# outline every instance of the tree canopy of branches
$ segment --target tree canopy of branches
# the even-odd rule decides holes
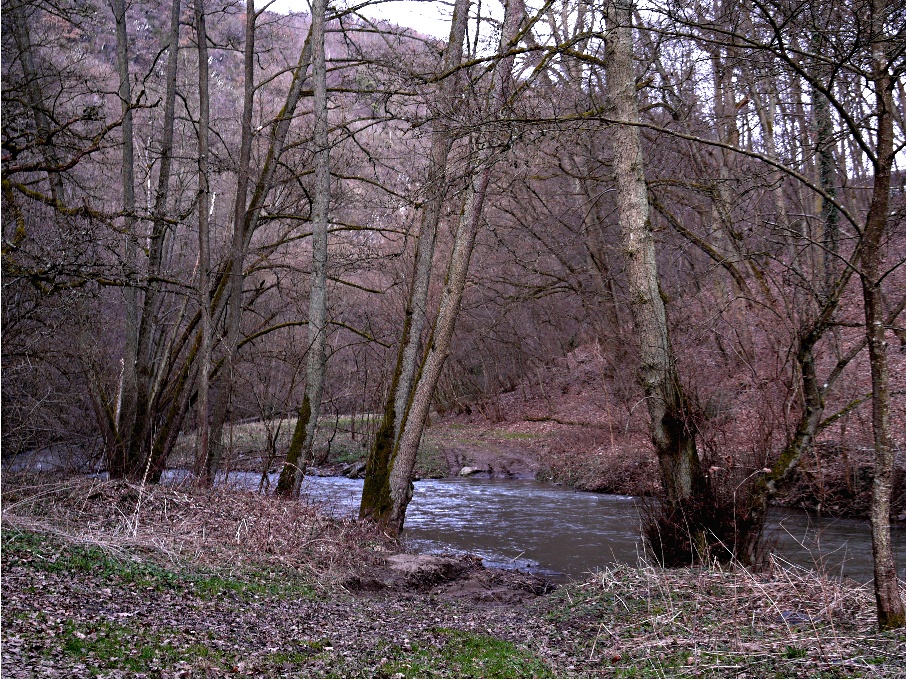
[[[511,0],[494,9],[456,0],[447,42],[369,18],[364,5],[312,3],[310,14],[277,15],[248,1],[98,2],[94,0],[2,1],[3,455],[43,449],[70,453],[119,477],[158,483],[182,438],[193,435],[193,477],[212,486],[230,456],[234,423],[298,416],[289,450],[270,452],[286,459],[276,491],[297,495],[323,414],[377,413],[359,516],[399,534],[411,496],[415,460],[429,416],[507,392],[579,345],[593,343],[614,367],[610,382],[632,418],[643,412],[660,471],[663,500],[646,533],[651,551],[668,566],[720,558],[757,562],[768,504],[817,441],[857,439],[874,454],[871,514],[879,624],[886,629],[905,625],[890,537],[891,492],[906,411],[906,386],[889,343],[906,338],[900,316],[906,303],[906,175],[902,166],[906,137],[906,5],[895,0],[669,3],[622,0],[548,0],[538,7]]]

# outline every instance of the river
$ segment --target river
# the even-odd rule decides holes
[[[640,554],[640,506],[637,498],[582,492],[529,480],[467,478],[418,481],[407,513],[403,538],[410,551],[470,553],[483,557],[486,566],[527,569],[558,577],[579,578],[585,573],[615,562],[637,564]],[[822,569],[832,575],[867,582],[872,578],[871,542],[868,521],[814,517],[796,509],[773,508],[765,532],[768,544],[779,559],[801,567]],[[357,516],[363,482],[339,477],[305,477],[301,494],[323,506],[336,517]],[[896,556],[901,575],[906,577],[906,532],[899,526],[893,528]],[[231,472],[228,483],[243,488],[257,488],[260,474]],[[171,479],[180,475],[174,470]]]

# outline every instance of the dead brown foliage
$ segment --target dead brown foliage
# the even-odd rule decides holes
[[[381,555],[392,547],[389,539],[354,521],[331,518],[311,503],[227,489],[204,490],[153,485],[142,486],[125,481],[78,477],[3,476],[3,526],[62,535],[71,542],[103,546],[112,550],[131,548],[164,555],[173,562],[189,561],[204,564],[273,564],[308,572],[319,582],[329,583],[345,577],[349,571],[380,561]]]

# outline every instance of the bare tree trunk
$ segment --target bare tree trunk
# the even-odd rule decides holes
[[[748,88],[761,127],[763,148],[766,156],[773,159],[778,159],[775,136],[776,96],[776,89],[773,82],[769,82],[767,92],[762,92],[759,88],[759,81],[766,80],[770,78],[750,71],[747,73],[749,81]],[[787,202],[784,190],[785,178],[782,172],[775,168],[770,168],[771,193],[774,203],[776,225],[787,234],[789,233],[789,222]]]
[[[45,164],[48,166],[47,173],[51,197],[56,204],[61,205],[64,199],[62,177],[54,168],[59,164],[52,136],[52,123],[46,111],[46,106],[34,59],[34,52],[25,9],[20,1],[16,1],[9,4],[9,10],[13,18],[14,36],[23,73],[28,103],[33,115],[38,137],[37,144],[41,146]]]
[[[116,28],[118,87],[122,116],[122,140],[121,180],[122,184],[125,244],[124,262],[127,277],[135,277],[137,270],[138,246],[134,232],[135,199],[134,186],[134,144],[126,10],[124,0],[111,0]],[[117,409],[115,441],[108,444],[108,472],[111,477],[123,477],[132,466],[128,458],[128,442],[123,440],[123,433],[131,431],[135,420],[136,396],[137,391],[136,374],[140,304],[140,295],[135,285],[128,285],[124,288],[125,316],[125,343]]]
[[[392,505],[386,523],[389,530],[397,535],[402,531],[406,509],[412,495],[412,475],[424,427],[437,384],[449,351],[456,320],[460,307],[471,255],[481,216],[490,174],[488,169],[482,169],[470,184],[465,207],[460,219],[430,347],[418,378],[410,404],[404,419],[400,440],[392,455],[389,482]]]
[[[229,282],[226,304],[226,356],[220,379],[220,388],[213,408],[207,469],[203,479],[206,484],[212,484],[222,453],[222,433],[228,408],[240,331],[245,241],[245,226],[252,139],[252,124],[255,88],[254,73],[256,16],[254,0],[246,0],[245,44],[243,53],[244,73],[244,86],[243,111],[240,125],[241,133],[239,163],[237,171],[237,181],[233,215],[233,228],[228,276]]]
[[[826,395],[831,391],[851,361],[861,353],[868,341],[867,336],[848,350],[822,379],[818,377],[815,347],[830,327],[836,310],[855,269],[849,265],[840,271],[821,310],[812,323],[799,337],[796,361],[801,376],[802,408],[795,432],[769,470],[755,478],[745,500],[747,507],[737,514],[737,519],[755,530],[736,532],[742,541],[734,547],[735,556],[745,564],[753,564],[757,557],[761,532],[770,502],[778,489],[794,470],[802,456],[809,450],[820,431],[834,420],[824,419]],[[906,305],[906,295],[889,312],[885,326],[894,324]],[[855,262],[860,259],[862,248],[858,248],[850,261]]]
[[[906,626],[906,611],[898,589],[898,581],[890,534],[890,503],[895,459],[891,432],[889,376],[881,284],[882,246],[889,214],[891,171],[894,160],[894,148],[892,80],[886,52],[888,45],[884,35],[884,23],[887,9],[885,0],[873,0],[872,5],[872,46],[873,76],[877,105],[877,135],[873,194],[864,232],[861,276],[872,381],[872,416],[875,450],[875,467],[870,511],[874,562],[874,585],[880,630],[888,630]]]
[[[499,142],[495,133],[479,134],[477,168],[471,179],[464,208],[460,218],[428,352],[423,363],[406,413],[403,420],[399,441],[392,454],[389,484],[392,506],[386,516],[378,519],[393,533],[398,534],[402,531],[407,507],[412,495],[412,477],[418,450],[430,407],[450,346],[465,287],[472,252],[480,223],[491,172],[495,163],[493,147],[495,141]],[[510,89],[514,56],[508,53],[516,41],[525,16],[523,0],[509,0],[506,5],[503,29],[501,35],[489,114],[492,119],[504,109]]]
[[[705,483],[696,448],[694,427],[688,420],[668,332],[664,303],[660,293],[654,243],[649,220],[649,210],[639,132],[635,124],[639,121],[632,41],[632,5],[622,0],[607,4],[608,42],[606,69],[611,98],[617,120],[628,123],[615,125],[612,134],[617,194],[616,198],[621,224],[621,239],[629,290],[630,307],[640,354],[640,375],[651,420],[651,437],[659,459],[662,481],[668,506],[678,506],[691,498]]]
[[[428,292],[430,284],[436,234],[447,190],[446,166],[453,140],[453,133],[441,125],[441,130],[433,133],[426,187],[429,195],[416,248],[415,269],[407,314],[407,320],[411,317],[410,327],[402,345],[402,363],[399,386],[394,396],[396,417],[394,423],[395,434],[400,432],[404,411],[410,397],[415,378],[422,333],[426,324]],[[459,67],[462,61],[463,42],[468,21],[469,0],[457,0],[452,19],[450,38],[445,52],[444,71],[449,74]],[[454,114],[461,81],[458,73],[443,80],[439,95],[441,109],[449,108]]]
[[[801,374],[803,399],[802,410],[795,433],[787,443],[777,460],[769,471],[756,477],[745,500],[746,508],[734,508],[734,521],[746,523],[748,530],[738,527],[736,534],[737,542],[734,546],[734,556],[744,564],[753,564],[757,561],[762,533],[769,505],[781,483],[788,478],[797,465],[803,453],[809,450],[817,434],[824,412],[824,396],[831,380],[822,386],[818,379],[814,351],[814,346],[823,335],[826,323],[812,327],[811,332],[800,338],[796,359]]]
[[[302,412],[297,423],[294,441],[299,437],[299,427],[304,427],[305,434],[302,448],[294,462],[288,460],[278,484],[278,492],[285,492],[284,474],[292,474],[291,496],[298,495],[312,449],[319,416],[326,366],[327,312],[327,273],[328,241],[327,232],[330,201],[330,170],[325,46],[326,0],[314,0],[312,7],[311,43],[314,114],[315,118],[313,135],[314,155],[313,161],[315,182],[312,210],[312,263],[308,326],[309,342],[307,355],[306,390]]]
[[[166,220],[169,197],[169,184],[172,167],[181,5],[180,0],[173,0],[171,5],[169,51],[166,72],[165,104],[160,155],[160,164],[153,215],[146,280],[146,289],[139,327],[136,369],[136,414],[129,440],[131,459],[140,465],[129,474],[136,476],[143,475],[146,459],[150,456],[154,394],[153,395],[154,373],[158,366],[155,338],[158,328],[158,312],[160,293],[159,275],[163,264],[166,240],[168,229]]]
[[[194,0],[194,8],[198,61],[199,118],[198,127],[198,245],[199,249],[198,264],[198,292],[201,315],[200,331],[200,348],[198,362],[197,434],[195,472],[197,478],[206,477],[210,443],[209,408],[209,374],[211,362],[211,307],[209,273],[210,260],[209,227],[209,188],[208,165],[210,109],[208,52],[204,0]]]
[[[233,222],[233,234],[231,248],[231,260],[227,268],[230,281],[227,305],[226,359],[221,378],[221,385],[211,418],[211,450],[208,460],[207,478],[213,480],[223,452],[222,434],[230,399],[230,388],[238,358],[241,326],[242,292],[244,281],[243,269],[246,250],[256,228],[267,196],[272,186],[273,176],[280,159],[297,104],[301,98],[311,58],[311,30],[302,48],[284,105],[274,123],[270,144],[250,202],[247,203],[249,182],[252,133],[252,119],[255,93],[254,74],[255,49],[254,44],[256,15],[253,0],[247,0],[246,43],[244,53],[245,74],[243,118],[241,123],[242,137]]]
[[[410,295],[406,310],[396,365],[382,421],[369,454],[360,509],[360,517],[373,519],[387,512],[391,506],[389,482],[389,469],[391,453],[400,433],[404,414],[411,395],[416,375],[421,340],[427,316],[427,305],[432,269],[436,233],[447,190],[446,166],[453,140],[452,132],[440,124],[433,132],[426,183],[428,195],[417,243]],[[445,53],[443,67],[445,73],[450,73],[461,64],[470,0],[456,0],[449,39]],[[444,107],[454,107],[460,80],[458,76],[449,76],[442,81],[439,95],[440,103],[437,115],[442,115]]]
[[[819,185],[831,199],[836,197],[836,178],[834,152],[834,131],[829,102],[826,96],[816,88],[812,87],[812,95],[817,153]],[[823,236],[820,240],[823,251],[821,258],[821,267],[823,273],[821,284],[826,295],[835,282],[835,275],[840,269],[837,259],[839,248],[839,212],[833,202],[819,195]],[[823,33],[817,29],[813,41],[815,54],[822,54],[824,47]],[[824,84],[829,84],[828,68],[823,64],[817,76]]]

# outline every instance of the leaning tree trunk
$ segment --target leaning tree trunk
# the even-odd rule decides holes
[[[483,209],[492,170],[496,161],[494,147],[503,141],[493,132],[478,135],[478,159],[475,172],[470,179],[465,205],[460,218],[428,352],[421,367],[407,411],[404,415],[399,441],[392,454],[390,464],[389,485],[392,504],[387,514],[377,519],[392,533],[397,535],[402,531],[407,507],[412,495],[412,482],[415,463],[422,435],[436,387],[451,346],[452,338],[463,295],[474,243],[482,219]],[[511,85],[514,56],[511,52],[518,38],[525,15],[523,0],[509,0],[506,5],[503,29],[501,35],[489,114],[490,119],[498,117],[506,105]]]
[[[204,485],[212,485],[222,454],[222,433],[228,409],[240,331],[245,242],[245,232],[252,138],[252,127],[255,87],[254,78],[256,15],[254,0],[246,0],[245,42],[243,56],[244,72],[243,109],[240,123],[241,137],[236,189],[233,211],[233,229],[227,275],[225,359],[216,400],[213,406],[209,448],[205,472],[199,482]]]
[[[258,225],[265,202],[273,184],[274,177],[297,106],[303,94],[311,58],[311,27],[302,48],[284,104],[273,124],[273,131],[264,163],[255,185],[251,200],[247,202],[248,185],[250,180],[250,160],[254,96],[256,89],[254,82],[254,60],[255,13],[253,0],[247,0],[247,10],[245,64],[245,99],[242,121],[242,138],[236,196],[234,208],[231,260],[227,267],[230,282],[227,303],[227,329],[225,343],[226,360],[221,373],[221,385],[211,418],[211,451],[208,458],[207,480],[213,480],[223,453],[222,435],[229,403],[231,383],[238,360],[240,341],[244,259],[248,245]]]
[[[403,417],[414,386],[419,356],[419,348],[427,317],[427,306],[431,277],[436,233],[447,192],[446,166],[453,140],[453,134],[449,127],[441,126],[433,131],[425,190],[428,194],[417,243],[410,295],[406,310],[397,360],[382,420],[374,439],[367,463],[359,517],[375,520],[385,514],[391,507],[389,480],[391,454],[400,433]],[[454,108],[460,80],[457,74],[449,75],[461,64],[470,0],[457,0],[454,9],[449,40],[445,53],[443,68],[446,77],[442,82],[438,97],[440,101],[438,115],[442,115],[442,107]]]
[[[141,464],[128,473],[137,479],[143,476],[150,461],[154,421],[157,415],[154,411],[155,396],[154,392],[155,374],[160,368],[157,344],[160,290],[160,276],[163,265],[166,239],[169,228],[167,224],[167,208],[169,201],[169,188],[173,157],[175,114],[181,6],[180,0],[172,0],[163,125],[159,164],[159,172],[154,205],[147,269],[146,288],[139,326],[136,365],[135,419],[129,437],[130,459]]]
[[[694,426],[689,420],[668,331],[665,308],[660,292],[654,242],[649,219],[649,210],[638,124],[639,119],[632,42],[632,7],[630,3],[619,0],[607,5],[608,43],[606,70],[609,90],[617,121],[611,133],[617,191],[616,199],[621,227],[621,242],[629,291],[630,306],[640,357],[640,375],[651,420],[651,436],[659,462],[667,509],[680,508],[691,501],[707,487],[696,449]]]
[[[374,518],[396,536],[402,531],[406,510],[412,495],[412,477],[424,427],[437,384],[449,351],[462,299],[472,251],[481,217],[489,179],[489,168],[484,168],[470,183],[466,204],[460,219],[429,349],[419,375],[409,407],[403,421],[400,439],[391,456],[389,479],[391,506],[386,516]]]

